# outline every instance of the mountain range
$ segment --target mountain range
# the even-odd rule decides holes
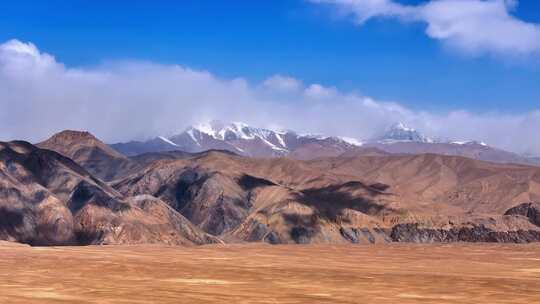
[[[150,152],[179,151],[194,153],[217,149],[230,151],[243,156],[264,158],[271,157],[286,157],[305,160],[314,159],[320,157],[330,157],[365,149],[374,148],[390,153],[405,154],[434,153],[438,154],[460,156],[487,161],[505,163],[532,164],[540,164],[538,158],[524,156],[492,147],[482,142],[476,141],[440,141],[427,137],[420,132],[401,123],[397,123],[389,127],[383,135],[373,139],[360,141],[356,139],[344,137],[303,134],[288,130],[275,130],[253,127],[241,122],[225,123],[217,121],[195,125],[188,128],[179,134],[167,138],[160,136],[144,142],[134,141],[123,143],[111,144],[112,148],[125,155],[132,156]]]
[[[247,124],[238,122],[228,123],[217,121],[208,122],[189,127],[181,133],[167,138],[162,136],[143,142],[134,141],[126,143],[121,143],[110,145],[121,153],[130,156],[151,152],[173,151],[177,150],[194,153],[212,150],[226,150],[240,155],[254,157],[280,157],[295,154],[299,157],[311,157],[300,152],[306,147],[316,145],[328,150],[333,155],[358,147],[362,144],[352,139],[340,137],[328,137],[317,135],[302,135],[292,131],[279,131],[248,126]]]
[[[0,239],[39,245],[90,244],[125,244],[158,243],[186,245],[228,242],[305,243],[325,243],[454,242],[509,242],[516,243],[540,241],[540,166],[494,163],[461,156],[430,153],[405,154],[387,152],[367,144],[359,146],[340,138],[300,135],[293,132],[269,133],[237,125],[232,129],[222,128],[193,134],[197,142],[233,143],[245,152],[251,142],[263,143],[275,151],[288,150],[286,157],[252,157],[218,146],[211,150],[199,152],[167,151],[130,156],[119,153],[88,132],[63,131],[36,145],[20,141],[0,143]],[[442,143],[412,141],[410,136],[401,134],[393,143],[373,141],[372,145],[393,145],[407,143],[430,145]],[[289,156],[320,148],[323,152],[312,153],[318,157],[299,159]],[[335,144],[345,148],[337,154],[333,149]],[[327,143],[333,155],[325,155]],[[443,144],[461,147],[467,144]],[[488,147],[478,143],[470,143],[474,146]]]

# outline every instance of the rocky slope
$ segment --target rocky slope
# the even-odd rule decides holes
[[[104,180],[110,180],[115,178],[119,172],[127,172],[137,165],[130,161],[127,157],[113,149],[98,139],[89,132],[81,131],[66,130],[58,133],[46,140],[37,144],[38,147],[58,152],[64,156],[70,158],[82,166],[93,175]]]
[[[178,159],[192,156],[191,153],[180,151],[170,151],[167,149],[155,149],[160,152],[150,152],[128,157],[120,153],[104,143],[89,132],[67,130],[58,133],[42,142],[35,145],[41,148],[53,151],[61,154],[66,157],[70,158],[80,165],[94,176],[106,182],[128,175],[142,169],[148,164],[161,159]],[[166,143],[162,140],[158,141]]]
[[[149,243],[184,244],[199,244],[219,242],[216,238],[204,233],[159,199],[149,196],[126,197],[93,176],[69,158],[55,152],[38,148],[26,142],[14,142],[4,143],[0,142],[0,239],[38,245],[93,244],[126,244]]]
[[[402,203],[407,205],[411,209],[416,206],[420,210],[437,206],[448,206],[467,213],[491,213],[502,215],[506,210],[520,203],[540,200],[540,168],[532,166],[490,163],[457,156],[449,156],[434,154],[406,155],[391,155],[383,156],[338,157],[312,161],[308,164],[328,173],[349,175],[354,176],[368,182],[377,182],[389,185],[392,192],[399,195]]]
[[[307,162],[283,158],[273,159],[254,159],[218,152],[208,152],[187,159],[159,161],[113,185],[115,189],[127,195],[150,194],[160,198],[207,232],[231,241],[264,241],[270,243],[369,243],[399,241],[427,242],[475,241],[526,242],[540,240],[540,227],[525,217],[505,214],[508,210],[525,201],[540,200],[540,169],[535,167],[493,164],[464,158],[435,155],[408,156],[379,153],[350,157],[323,158]]]
[[[469,142],[440,143],[434,142],[430,143],[410,141],[400,141],[398,142],[382,142],[368,143],[363,147],[373,147],[389,153],[398,154],[423,154],[428,153],[452,156],[460,156],[485,161],[501,163],[510,163],[532,165],[540,164],[532,158],[524,157],[514,153],[491,147],[483,143],[473,141]]]
[[[183,150],[184,151],[189,151],[190,149],[185,146],[180,146],[172,142],[164,137],[158,137],[145,141],[132,141],[124,143],[119,143],[111,145],[112,148],[126,156],[134,156],[148,153],[163,152]]]
[[[530,202],[528,203],[524,203],[514,207],[506,211],[505,215],[510,215],[521,216],[525,217],[533,224],[537,226],[540,226],[540,203],[536,202]]]

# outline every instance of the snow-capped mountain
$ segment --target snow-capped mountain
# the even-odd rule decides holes
[[[190,152],[197,152],[212,149],[219,149],[228,150],[242,155],[255,156],[278,156],[286,154],[289,150],[286,140],[289,141],[288,132],[279,132],[261,128],[251,127],[244,123],[238,122],[228,123],[228,124],[218,121],[213,121],[208,123],[204,123],[192,126],[183,132],[170,138],[172,142]]]
[[[434,140],[424,135],[420,132],[402,123],[393,124],[382,136],[373,140],[362,142],[353,138],[306,134],[300,134],[293,131],[274,130],[263,128],[253,127],[241,122],[224,123],[219,121],[212,121],[191,126],[179,134],[169,137],[160,136],[147,141],[135,141],[110,145],[116,150],[128,156],[132,156],[152,152],[179,151],[194,153],[210,150],[224,150],[233,152],[239,155],[254,157],[280,157],[285,156],[297,159],[312,159],[322,157],[334,157],[349,152],[355,153],[375,148],[386,153],[413,154],[430,153],[460,156],[487,161],[506,163],[538,164],[540,160],[522,156],[517,154],[492,147],[483,142],[475,141],[458,141],[452,140],[444,141]]]
[[[256,157],[274,157],[285,156],[306,145],[318,145],[328,151],[335,151],[333,155],[361,145],[360,141],[352,138],[342,137],[332,137],[317,135],[300,135],[293,131],[272,130],[264,128],[253,127],[241,122],[224,123],[220,121],[213,121],[194,125],[179,134],[168,138],[158,137],[146,142],[133,142],[111,145],[117,150],[127,155],[134,155],[149,152],[158,152],[176,150],[181,150],[187,152],[200,152],[214,149],[230,151],[242,155]],[[302,158],[307,157],[303,152]]]
[[[474,140],[464,141],[448,140],[442,141],[432,139],[424,135],[419,131],[407,126],[402,123],[395,123],[382,136],[366,143],[363,147],[370,147],[378,149],[388,153],[401,154],[418,154],[429,153],[446,155],[461,156],[485,161],[505,163],[523,163],[525,164],[536,163],[532,158],[527,158],[517,154],[492,147],[483,142]]]
[[[387,130],[382,137],[378,138],[376,142],[383,143],[408,142],[434,143],[434,140],[430,138],[425,136],[421,133],[415,129],[411,128],[400,122],[394,124],[389,128]]]

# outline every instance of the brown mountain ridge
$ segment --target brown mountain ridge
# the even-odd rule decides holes
[[[218,239],[206,234],[195,227],[186,219],[157,198],[149,196],[126,197],[91,174],[72,160],[56,152],[38,148],[26,142],[19,142],[0,143],[0,239],[39,245],[164,243],[189,245],[219,242]]]
[[[107,146],[89,134],[69,132],[38,144],[79,160],[82,167],[63,156],[71,164],[70,171],[57,175],[53,169],[43,170],[57,183],[67,180],[61,191],[54,187],[55,183],[31,182],[27,179],[4,178],[14,187],[42,186],[58,200],[54,206],[73,217],[73,230],[67,225],[65,242],[72,241],[69,231],[81,242],[113,243],[162,242],[175,244],[217,242],[221,239],[227,242],[314,243],[448,242],[459,241],[482,242],[528,242],[540,240],[536,202],[540,200],[540,167],[491,163],[462,157],[433,154],[404,155],[392,154],[371,148],[335,157],[325,157],[304,161],[288,158],[252,158],[221,151],[210,151],[198,153],[169,152],[155,153],[129,158],[110,151]],[[5,143],[6,164],[20,157],[11,152],[62,156],[24,143],[24,150],[13,143]],[[41,162],[55,168],[56,161],[48,155]],[[125,232],[122,237],[114,233],[119,221]],[[87,171],[106,176],[107,184]],[[18,191],[34,197],[33,191]],[[178,237],[168,238],[172,230]],[[115,166],[117,159],[126,165]],[[23,175],[37,175],[31,170]],[[39,218],[33,209],[32,218]],[[80,172],[73,176],[71,171]]]

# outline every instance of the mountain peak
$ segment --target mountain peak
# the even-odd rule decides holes
[[[413,131],[411,132],[417,131],[414,129],[409,127],[402,122],[396,122],[389,128],[392,130]]]
[[[221,121],[217,120],[212,120],[212,121],[200,123],[192,126],[187,129],[187,131],[191,131],[195,130],[199,132],[210,136],[216,139],[223,140],[228,136],[239,137],[239,138],[248,137],[251,129],[247,124],[240,122],[235,122],[225,123]]]
[[[47,141],[58,142],[63,142],[61,143],[68,142],[77,141],[98,140],[94,135],[87,131],[69,130],[65,130],[60,132],[59,132],[50,137]]]
[[[278,133],[268,129],[252,127],[245,123],[236,121],[237,122],[231,122],[225,123],[214,119],[213,121],[202,123],[189,127],[186,131],[191,134],[195,131],[209,136],[217,140],[225,141],[236,140],[252,140],[256,138],[264,139],[273,133]]]
[[[390,126],[382,137],[378,141],[383,143],[400,142],[414,142],[429,143],[433,142],[433,140],[425,136],[421,133],[415,129],[408,126],[401,122],[397,122]]]
[[[217,134],[219,130],[223,129],[224,125],[226,124],[222,122],[217,120],[213,120],[211,121],[198,123],[198,124],[190,126],[187,130],[196,130],[202,133],[204,133],[213,137]]]
[[[112,157],[119,158],[124,158],[124,156],[101,141],[88,131],[65,130],[55,134],[48,139],[42,142],[37,144],[38,147],[55,151],[68,157],[76,159],[82,149],[88,150],[89,149],[97,149]]]

